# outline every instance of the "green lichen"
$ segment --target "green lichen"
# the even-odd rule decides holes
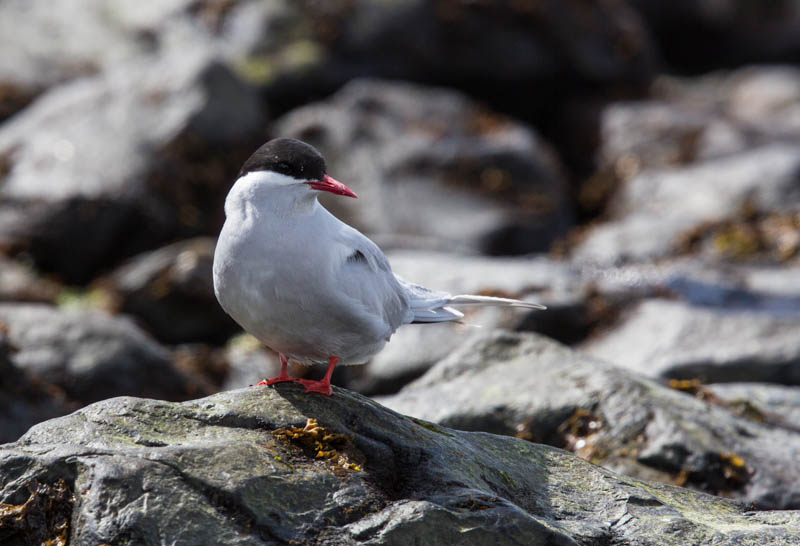
[[[434,424],[417,418],[412,418],[413,422],[427,429],[439,434],[450,437],[455,437],[455,435],[447,432],[440,428]]]
[[[503,479],[504,482],[508,485],[515,488],[518,487],[516,483],[507,472],[499,468],[498,472]]]

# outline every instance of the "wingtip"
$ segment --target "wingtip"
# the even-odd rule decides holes
[[[547,310],[547,306],[539,303],[529,302],[521,302],[517,304],[512,304],[512,306],[541,310]]]

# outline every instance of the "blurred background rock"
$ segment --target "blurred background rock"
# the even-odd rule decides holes
[[[468,325],[407,326],[368,366],[339,369],[335,382],[381,398],[402,411],[455,426],[517,435],[567,448],[610,468],[748,500],[764,508],[800,508],[800,474],[752,440],[762,434],[779,453],[796,452],[800,429],[793,418],[800,402],[800,3],[794,1],[498,0],[168,0],[94,0],[48,3],[10,0],[0,3],[0,381],[0,441],[13,441],[33,423],[118,394],[180,400],[251,384],[276,371],[277,358],[246,335],[217,307],[210,278],[215,238],[223,222],[223,200],[241,164],[265,139],[288,135],[313,143],[328,159],[330,172],[358,192],[359,201],[324,199],[326,206],[381,244],[399,275],[444,290],[537,299],[550,307],[541,313],[488,309],[468,313]],[[516,398],[492,390],[492,375],[465,381],[449,406],[441,376],[470,377],[469,366],[507,368],[509,343],[518,354],[552,363],[513,370],[538,376],[514,382],[524,392]],[[492,332],[497,328],[537,332],[627,370],[625,381],[612,365],[591,371],[590,358]],[[600,404],[611,385],[634,394]],[[687,439],[686,423],[696,419],[703,438]],[[420,399],[422,391],[449,410],[442,413]],[[467,346],[485,356],[483,364],[469,364]],[[548,384],[569,394],[543,399]]]

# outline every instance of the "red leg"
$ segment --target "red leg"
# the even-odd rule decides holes
[[[329,367],[325,375],[321,381],[301,379],[296,380],[306,387],[306,393],[314,392],[324,394],[329,396],[332,395],[332,390],[330,382],[331,376],[339,360],[339,358],[335,356],[331,356],[329,360]]]
[[[258,385],[272,385],[277,383],[298,381],[298,379],[290,376],[287,374],[288,358],[281,353],[279,353],[280,360],[281,364],[281,369],[280,374],[276,377],[270,379],[266,379],[259,382]]]

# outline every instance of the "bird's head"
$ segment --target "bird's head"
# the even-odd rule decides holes
[[[357,198],[356,194],[345,185],[328,175],[325,159],[313,146],[293,138],[278,138],[269,141],[256,150],[243,165],[238,176],[239,181],[247,178],[252,185],[259,187],[258,191],[282,188],[290,188],[301,197],[309,193],[315,195],[321,191],[349,197]]]

